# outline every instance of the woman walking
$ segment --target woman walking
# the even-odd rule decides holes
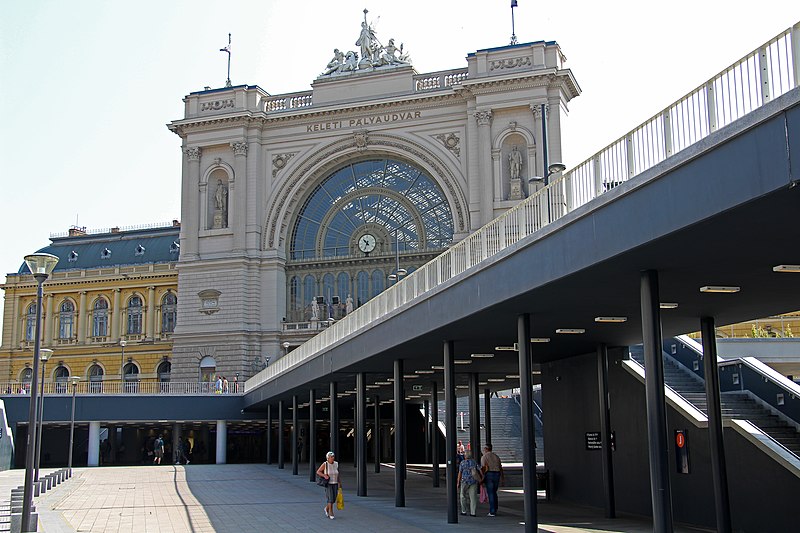
[[[325,488],[326,492],[326,505],[324,508],[325,515],[330,519],[334,519],[334,507],[341,484],[339,480],[339,465],[335,458],[334,452],[330,451],[326,453],[326,461],[321,464],[316,473],[319,476],[324,478],[329,481]]]

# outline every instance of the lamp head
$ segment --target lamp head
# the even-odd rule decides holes
[[[69,379],[73,387],[76,387],[80,380],[80,377],[76,376],[71,376]]]
[[[284,349],[288,349],[290,347],[290,343],[288,341],[284,341],[282,344],[282,346]]]
[[[566,168],[566,166],[562,163],[557,162],[550,164],[548,167],[548,175],[551,175],[556,173],[563,172]]]
[[[120,340],[119,343],[122,348],[124,348],[126,345],[126,341],[124,340]]]
[[[43,275],[47,277],[52,273],[59,260],[57,256],[45,253],[36,253],[24,257],[24,259],[32,275]]]
[[[40,360],[42,362],[46,362],[52,355],[54,350],[48,349],[43,348],[39,350]]]

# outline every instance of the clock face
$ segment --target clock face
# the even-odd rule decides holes
[[[376,239],[373,235],[369,234],[364,234],[359,238],[358,242],[358,246],[361,251],[365,253],[369,253],[375,249],[376,245]]]

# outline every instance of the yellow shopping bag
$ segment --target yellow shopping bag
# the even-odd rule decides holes
[[[341,488],[338,489],[338,490],[336,502],[337,510],[343,510],[344,508],[344,503],[343,492]]]

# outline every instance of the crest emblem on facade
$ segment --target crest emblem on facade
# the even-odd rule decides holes
[[[385,46],[377,38],[373,25],[368,23],[366,17],[368,10],[364,9],[364,20],[361,24],[361,30],[355,45],[359,47],[358,51],[349,51],[345,53],[336,48],[334,50],[334,55],[318,78],[327,78],[351,74],[357,71],[368,71],[381,70],[411,65],[410,57],[403,49],[403,44],[397,47],[393,38],[389,39]]]

